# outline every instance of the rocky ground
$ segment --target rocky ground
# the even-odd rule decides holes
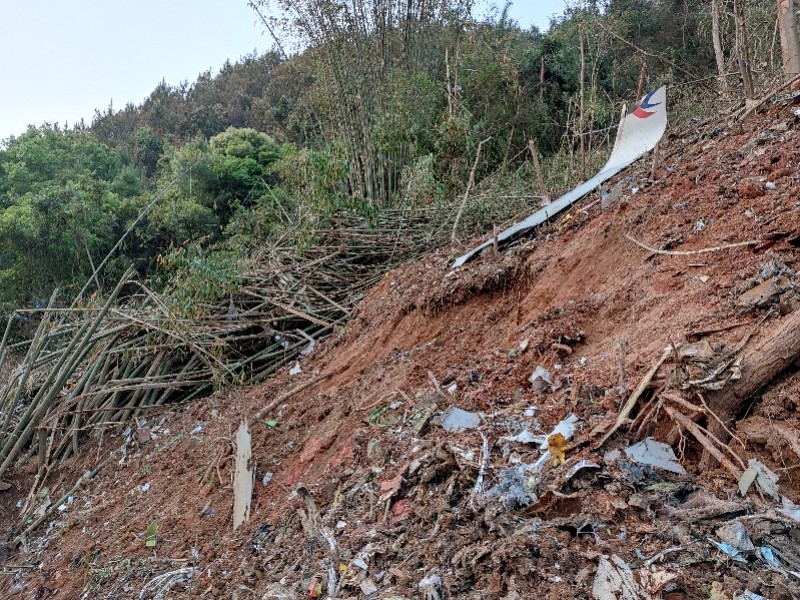
[[[554,598],[795,598],[800,596],[800,485],[800,412],[800,377],[792,367],[773,381],[742,410],[724,454],[733,467],[697,468],[704,447],[679,415],[702,427],[715,418],[702,403],[708,387],[725,381],[698,383],[730,352],[762,338],[800,304],[798,261],[800,254],[800,123],[793,100],[784,100],[738,124],[706,123],[669,135],[653,182],[645,160],[618,179],[620,199],[605,209],[593,194],[533,238],[450,271],[450,262],[466,245],[444,249],[386,275],[341,331],[318,347],[290,374],[288,370],[260,387],[229,390],[91,438],[78,457],[65,462],[37,498],[26,498],[33,474],[20,472],[0,497],[0,523],[9,531],[0,547],[0,598],[472,598],[476,599]],[[234,532],[232,522],[236,430],[244,420],[251,431],[255,482],[249,519]],[[69,500],[17,543],[19,506],[57,504],[65,494]],[[644,391],[618,431],[600,444],[641,382]],[[738,473],[755,463],[758,478],[742,495]],[[656,442],[667,442],[676,455],[649,465]],[[650,453],[638,454],[630,446],[649,438]],[[663,355],[668,358],[643,381]]]

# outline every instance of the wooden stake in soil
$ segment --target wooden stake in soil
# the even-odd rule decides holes
[[[647,64],[644,60],[642,63],[636,98],[637,104],[642,97],[643,97],[644,91],[645,80],[647,68]]]
[[[254,471],[251,461],[251,437],[245,422],[242,422],[237,432],[236,441],[236,455],[234,481],[233,530],[235,530],[245,521],[249,519],[254,480]]]
[[[623,339],[617,342],[620,372],[619,383],[619,387],[622,391],[627,389],[626,378],[626,361],[627,339]]]
[[[653,160],[650,173],[650,180],[655,181],[660,158],[659,154],[660,146],[660,142],[661,141],[657,142],[653,151]]]

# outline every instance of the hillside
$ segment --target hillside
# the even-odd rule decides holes
[[[464,246],[444,248],[388,273],[359,306],[346,326],[302,361],[300,375],[283,372],[262,386],[231,389],[139,421],[139,430],[108,431],[50,474],[46,486],[51,499],[61,498],[88,468],[100,471],[71,494],[72,501],[16,545],[10,528],[0,552],[5,569],[0,591],[3,598],[297,598],[325,596],[332,566],[338,598],[580,598],[593,597],[680,598],[799,597],[798,515],[776,512],[776,501],[754,487],[743,498],[736,477],[723,466],[699,469],[703,447],[689,429],[676,430],[677,411],[712,429],[713,419],[700,402],[707,392],[684,384],[698,364],[689,352],[668,358],[646,387],[629,421],[600,448],[596,447],[631,394],[667,347],[701,347],[711,362],[744,340],[744,349],[765,342],[775,326],[797,314],[798,186],[800,143],[794,100],[785,98],[741,122],[709,122],[669,133],[653,183],[645,160],[622,174],[620,202],[603,211],[594,194],[532,239],[496,255],[490,253],[453,272],[448,265]],[[738,415],[728,459],[739,465],[756,458],[777,475],[781,497],[800,504],[797,444],[800,379],[793,367],[769,383]],[[234,533],[231,526],[235,432],[242,420],[249,421],[256,477],[250,519]],[[618,452],[648,436],[672,444],[685,475],[639,465]],[[570,413],[578,417],[573,441],[550,439],[552,460],[536,473],[518,467],[539,461],[541,450],[516,434],[546,435]],[[29,473],[0,495],[0,523],[8,529],[34,475]],[[743,530],[758,548],[732,558],[711,544]],[[441,420],[452,406],[481,417],[464,431],[446,431]],[[689,252],[754,240],[759,244],[694,254],[653,254],[628,238],[655,248]],[[628,591],[606,596],[596,586],[603,573]],[[550,373],[553,385],[535,386],[528,379],[539,365]],[[158,523],[157,545],[144,546],[149,523]]]

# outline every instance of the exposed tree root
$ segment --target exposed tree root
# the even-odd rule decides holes
[[[734,424],[735,417],[746,401],[767,385],[797,360],[800,355],[800,309],[784,317],[757,334],[756,341],[743,351],[740,364],[741,377],[717,391],[710,393],[706,399],[707,407],[717,415],[718,419],[711,420],[708,425],[709,433],[720,440],[727,441],[730,437],[728,431]],[[700,463],[700,469],[706,469],[716,464],[716,459],[710,452],[705,451]]]

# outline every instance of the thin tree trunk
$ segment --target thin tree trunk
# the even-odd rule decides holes
[[[540,70],[539,93],[539,101],[540,105],[544,105],[544,97],[543,99],[544,92],[545,70],[545,60],[543,54],[540,61]]]
[[[635,99],[637,103],[643,98],[645,81],[647,68],[647,63],[643,60],[642,64],[638,86],[637,90],[637,94]]]
[[[736,23],[737,37],[736,41],[738,62],[742,78],[745,96],[747,100],[752,100],[755,96],[749,53],[749,46],[747,30],[745,18],[745,0],[734,0],[734,15]]]
[[[528,141],[528,147],[530,152],[539,189],[543,204],[550,204],[550,199],[545,186],[540,163],[538,153],[537,144],[535,139],[533,139]]]
[[[448,114],[451,118],[455,117],[454,101],[450,73],[450,69],[449,52],[448,48],[445,48],[445,67],[446,85],[448,104]]]
[[[800,73],[800,40],[798,37],[795,6],[794,0],[778,0],[778,8],[780,35],[784,71],[788,80],[797,73]]]
[[[578,131],[580,139],[581,176],[584,177],[586,169],[586,161],[585,144],[583,132],[585,121],[584,109],[585,83],[584,85],[585,71],[584,42],[583,31],[581,27],[579,35],[580,45],[580,101],[578,123]]]
[[[489,137],[479,142],[476,152],[475,160],[470,173],[467,185],[462,201],[462,203],[457,213],[454,223],[451,235],[451,241],[453,242],[457,241],[457,232],[461,217],[466,207],[470,191],[473,186],[475,177],[475,172],[479,163],[482,146],[493,138]]]
[[[722,46],[720,26],[720,4],[721,0],[712,0],[712,39],[719,78],[719,82],[722,90],[727,92],[727,81],[725,75],[725,63],[724,54]]]

